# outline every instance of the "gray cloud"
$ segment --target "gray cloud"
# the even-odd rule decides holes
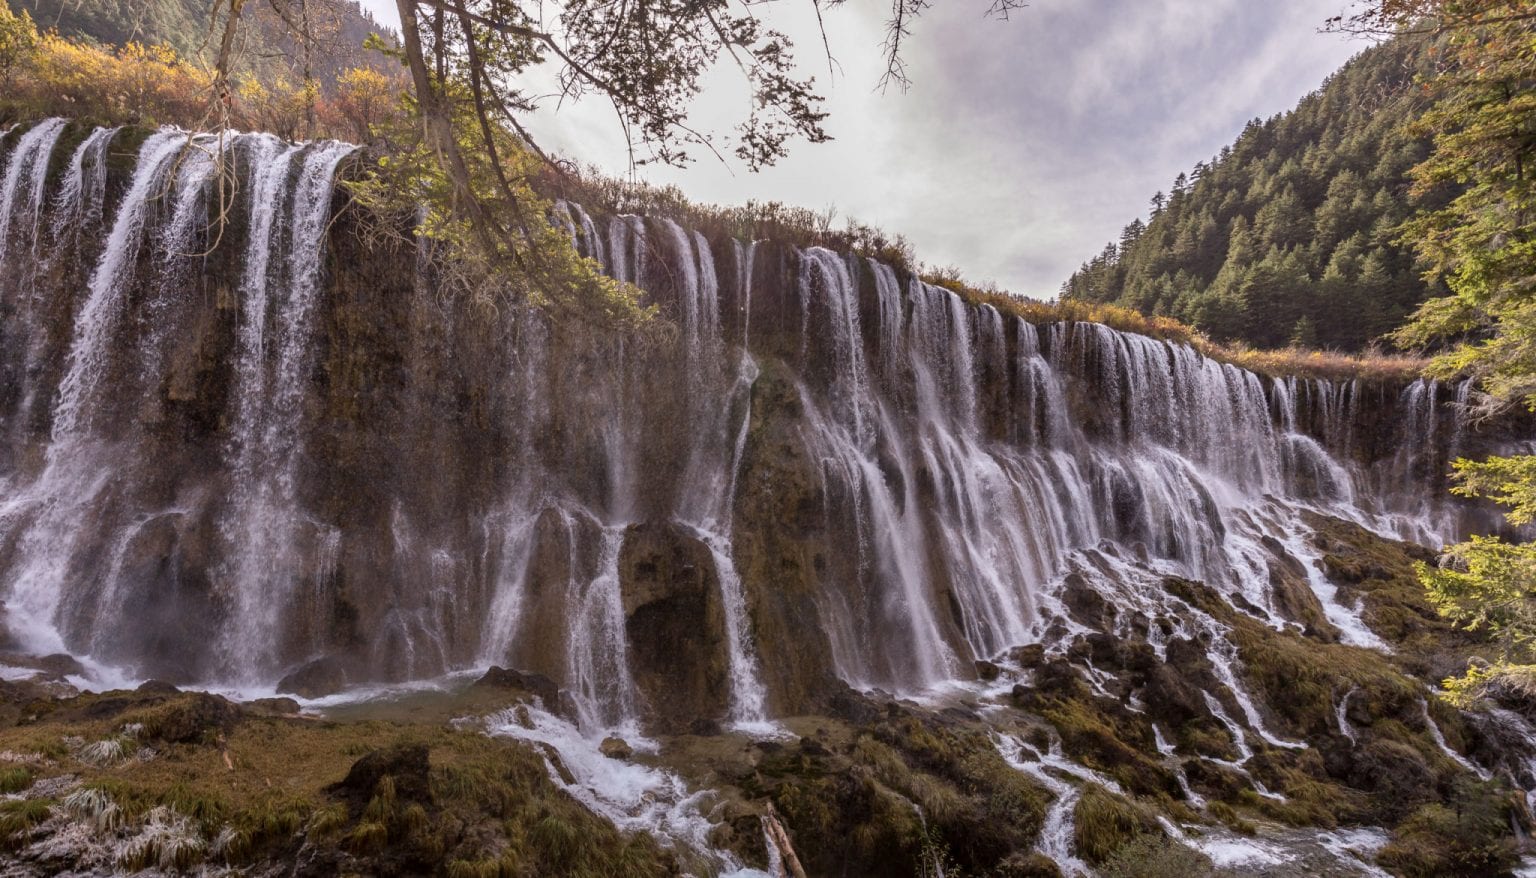
[[[1145,207],[1151,194],[1234,138],[1248,119],[1287,110],[1362,46],[1316,30],[1346,0],[1157,0],[1037,0],[1004,23],[983,17],[983,0],[938,4],[916,23],[907,56],[913,84],[907,92],[878,93],[884,8],[855,1],[828,13],[826,27],[837,67],[828,74],[810,4],[796,1],[761,6],[772,23],[795,37],[807,69],[816,70],[829,98],[831,144],[799,146],[782,164],[757,175],[704,158],[688,169],[643,168],[642,179],[678,186],[697,201],[719,203],[777,200],[818,209],[834,204],[840,213],[908,236],[921,258],[935,265],[956,264],[973,280],[992,280],[1016,292],[1047,298],[1078,264],[1096,252]],[[536,120],[540,140],[574,157],[623,174],[626,154],[609,110],[592,100]],[[745,114],[745,96],[732,71],[720,70],[696,108],[693,122],[722,131]],[[390,12],[388,0],[364,0],[381,17]]]

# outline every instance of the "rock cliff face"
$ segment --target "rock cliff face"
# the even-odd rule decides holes
[[[213,165],[173,133],[91,130],[57,120],[13,129],[0,142],[0,334],[0,569],[11,636],[30,652],[70,652],[131,677],[269,688],[290,675],[310,693],[341,684],[423,678],[474,665],[504,664],[553,678],[585,729],[635,722],[661,731],[803,713],[839,699],[847,686],[912,694],[976,676],[975,664],[1039,642],[1054,656],[1086,630],[1145,640],[1160,658],[1184,639],[1218,650],[1225,624],[1192,619],[1159,583],[1170,575],[1202,582],[1260,623],[1355,646],[1379,643],[1354,603],[1327,582],[1303,512],[1313,510],[1431,546],[1490,520],[1443,495],[1446,460],[1511,441],[1461,421],[1454,405],[1464,386],[1270,379],[1205,359],[1189,349],[1091,324],[1032,325],[862,259],[775,244],[710,239],[663,219],[589,217],[573,204],[559,210],[584,252],[645,289],[672,327],[641,338],[604,337],[511,308],[490,316],[443,297],[411,245],[372,240],[334,177],[357,158],[345,144],[291,145],[260,135],[238,137],[230,223],[216,234],[207,222],[219,199]],[[1171,709],[1204,714],[1202,697],[1170,697]]]
[[[178,133],[90,129],[52,119],[0,135],[0,664],[34,669],[47,680],[0,685],[0,730],[15,749],[40,747],[32,721],[47,713],[54,735],[129,735],[139,708],[167,709],[168,681],[316,698],[346,687],[500,666],[435,709],[486,716],[480,729],[528,743],[531,772],[498,795],[542,798],[554,782],[623,830],[647,830],[721,868],[767,863],[790,837],[811,874],[929,874],[936,863],[978,874],[1049,875],[1173,855],[1162,834],[1213,850],[1262,821],[1293,850],[1361,848],[1336,826],[1379,826],[1362,848],[1401,874],[1496,874],[1515,857],[1508,827],[1529,817],[1512,789],[1536,790],[1535,731],[1517,703],[1476,718],[1447,708],[1429,690],[1481,647],[1428,607],[1411,568],[1445,540],[1496,524],[1488,510],[1452,501],[1443,489],[1449,459],[1530,443],[1530,424],[1472,425],[1459,416],[1465,385],[1272,379],[1203,358],[1190,349],[1089,323],[1030,324],[860,258],[774,243],[711,239],[665,219],[555,211],[583,252],[642,289],[663,316],[653,331],[619,338],[510,307],[491,315],[439,294],[429,263],[407,238],[378,238],[335,180],[360,159],[348,145],[236,137],[234,187],[220,190],[213,163]],[[505,862],[505,830],[556,872],[575,847],[479,812],[455,767],[412,761],[450,794],[385,848],[360,846],[375,807],[327,810],[350,834],[307,829],[311,862],[382,874],[417,874],[448,861]],[[219,720],[239,752],[314,750],[309,721],[270,718],[255,704]],[[50,874],[48,833],[76,831],[38,782],[24,802],[51,830],[7,818],[0,834]],[[34,702],[72,674],[107,682],[159,678],[135,694]],[[411,733],[459,759],[486,746],[431,720]],[[231,771],[199,747],[224,738],[206,730],[168,756],[187,770]],[[292,861],[296,835],[283,832],[244,854],[266,862]],[[312,790],[316,802],[360,800],[367,780]],[[47,769],[95,778],[88,747]],[[670,869],[649,842],[614,834],[614,851],[637,843],[649,868]],[[225,192],[228,224],[210,225]],[[700,784],[720,805],[703,815]]]

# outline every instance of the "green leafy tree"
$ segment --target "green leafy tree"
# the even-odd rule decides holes
[[[1311,348],[1316,347],[1318,334],[1315,324],[1309,315],[1302,315],[1293,326],[1289,341],[1290,347]]]
[[[1451,294],[1428,301],[1398,334],[1403,343],[1422,346],[1447,338],[1460,339],[1433,360],[1430,371],[1441,376],[1468,374],[1478,378],[1494,406],[1519,401],[1536,408],[1536,211],[1536,15],[1458,30],[1452,40],[1456,61],[1435,83],[1447,96],[1418,122],[1419,129],[1438,132],[1432,156],[1414,170],[1415,184],[1422,192],[1453,184],[1464,190],[1444,207],[1413,219],[1405,229],[1432,277],[1443,279]],[[1487,14],[1526,8],[1526,3],[1489,4]]]
[[[1362,52],[1289,113],[1249,123],[1237,141],[1174,185],[1174,197],[1155,197],[1149,218],[1127,227],[1114,258],[1089,260],[1062,286],[1063,297],[1132,307],[1148,314],[1174,314],[1215,338],[1263,346],[1285,345],[1300,315],[1310,319],[1318,346],[1359,352],[1405,320],[1420,303],[1445,290],[1413,269],[1409,246],[1400,241],[1398,227],[1413,209],[1443,193],[1412,191],[1408,171],[1424,157],[1433,133],[1406,127],[1435,97],[1424,93],[1417,76],[1433,74],[1436,57],[1430,43],[1404,36]],[[1325,284],[1333,253],[1347,241],[1358,241],[1360,260],[1374,253],[1383,276],[1371,292],[1387,296],[1366,306],[1366,291],[1346,288],[1337,274]],[[1292,286],[1280,291],[1267,278],[1263,295],[1242,296],[1238,282],[1274,248],[1298,258],[1282,278]],[[1158,279],[1183,275],[1187,281],[1168,285]],[[1364,324],[1353,318],[1362,313],[1371,318]]]
[[[1448,190],[1456,193],[1440,207],[1423,212],[1404,225],[1404,239],[1413,245],[1431,280],[1443,281],[1449,294],[1426,301],[1396,336],[1402,345],[1444,345],[1428,370],[1439,377],[1467,375],[1477,379],[1482,396],[1478,407],[1487,414],[1516,404],[1536,409],[1536,113],[1536,11],[1527,0],[1392,0],[1372,5],[1345,25],[1354,29],[1395,28],[1432,37],[1445,48],[1445,64],[1429,84],[1440,97],[1414,127],[1433,136],[1433,151],[1413,172],[1416,192],[1427,195]],[[1468,627],[1489,632],[1500,646],[1499,663],[1454,682],[1452,688],[1461,698],[1473,698],[1510,673],[1529,676],[1536,642],[1536,547],[1480,536],[1450,548],[1437,568],[1422,564],[1419,572],[1432,600],[1444,615]],[[1536,509],[1536,456],[1455,462],[1456,492],[1505,504],[1511,524],[1529,524]]]
[[[623,300],[568,253],[549,254],[548,205],[533,194],[532,176],[559,165],[545,157],[522,123],[548,97],[550,75],[555,78],[558,102],[595,97],[608,103],[629,144],[631,162],[685,165],[701,152],[724,159],[726,152],[753,170],[775,163],[796,139],[814,143],[828,139],[815,79],[798,66],[790,39],[759,19],[755,6],[715,0],[638,0],[618,4],[585,0],[548,4],[535,0],[395,0],[402,26],[396,54],[410,74],[409,108],[418,125],[414,136],[403,133],[406,154],[367,191],[377,203],[393,194],[400,203],[425,198],[428,217],[423,227],[466,272],[463,287],[484,298],[487,290],[506,289],[524,297],[574,301],[593,294],[607,313]],[[688,113],[708,74],[721,64],[737,70],[751,95],[748,112],[729,134],[694,127]],[[883,83],[906,84],[901,48],[928,0],[891,0]],[[1005,18],[1018,0],[994,0],[989,13]],[[224,0],[235,18],[243,0]],[[543,162],[524,161],[524,152]]]

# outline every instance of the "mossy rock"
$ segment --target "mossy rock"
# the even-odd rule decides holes
[[[47,757],[28,767],[32,781],[20,794],[74,780],[131,831],[156,812],[190,819],[200,845],[188,846],[186,868],[228,865],[257,872],[303,863],[309,874],[426,875],[496,862],[515,864],[514,874],[668,876],[679,871],[673,855],[646,834],[628,835],[588,810],[552,782],[543,755],[517,742],[493,738],[474,728],[456,729],[445,721],[461,714],[462,699],[443,694],[439,711],[421,711],[414,723],[361,719],[343,722],[253,714],[206,693],[120,692],[61,700],[26,724],[0,724],[0,750]],[[157,744],[154,758],[99,763],[85,760],[66,740],[103,741],[130,724],[139,724],[138,735]],[[0,837],[14,850],[47,831],[50,801],[37,796],[0,809]],[[221,855],[208,859],[215,838],[223,838]]]
[[[829,721],[794,747],[765,742],[754,748],[760,755],[748,775],[739,780],[741,792],[751,799],[768,798],[781,816],[803,863],[811,874],[914,875],[923,861],[941,861],[962,874],[1012,874],[997,871],[1033,849],[1051,799],[1050,793],[1005,762],[981,723],[888,704],[881,720],[862,728]],[[714,761],[707,768],[716,778],[731,773]]]
[[[1212,765],[1191,764],[1190,783],[1208,795],[1291,825],[1322,826],[1363,823],[1392,826],[1427,804],[1442,801],[1453,784],[1470,781],[1473,775],[1442,752],[1424,721],[1425,703],[1453,746],[1466,750],[1468,732],[1462,719],[1431,696],[1426,679],[1417,675],[1439,655],[1454,655],[1466,638],[1445,636],[1443,621],[1426,622],[1412,648],[1387,655],[1373,650],[1328,643],[1287,630],[1276,630],[1232,608],[1215,592],[1201,583],[1169,578],[1164,584],[1171,593],[1230,627],[1229,639],[1237,646],[1246,685],[1268,713],[1272,728],[1283,736],[1306,741],[1312,747],[1301,751],[1260,748],[1247,767],[1268,787],[1287,796],[1284,802],[1242,791],[1234,798],[1234,779]],[[1393,605],[1417,618],[1423,590],[1412,577],[1412,563],[1422,554],[1408,545],[1370,535],[1353,525],[1313,516],[1323,547],[1354,566],[1336,560],[1329,576],[1354,578],[1376,590],[1376,607]],[[1349,736],[1340,727],[1338,711],[1345,696]],[[1191,728],[1187,726],[1180,731],[1182,746]]]
[[[139,710],[127,711],[120,716],[123,725],[136,724],[142,726],[141,737],[147,740],[175,744],[213,743],[232,729],[243,717],[244,713],[239,706],[219,696],[201,692],[189,692],[172,696],[160,704]]]
[[[1112,699],[1093,695],[1079,672],[1063,659],[1057,658],[1045,663],[1037,672],[1035,688],[1017,690],[1013,698],[1015,705],[1037,714],[1056,728],[1065,753],[1088,767],[1107,773],[1136,794],[1180,796],[1177,778],[1151,754],[1156,753],[1155,736],[1149,715],[1132,711]]]
[[[1390,843],[1378,854],[1377,863],[1395,874],[1407,878],[1436,878],[1455,875],[1464,878],[1492,878],[1507,875],[1519,860],[1518,845],[1508,831],[1509,821],[1507,802],[1485,790],[1463,787],[1449,804],[1432,803],[1419,807],[1393,831]]]
[[[1078,855],[1091,864],[1097,865],[1106,862],[1118,851],[1138,837],[1144,835],[1162,836],[1162,829],[1149,809],[1114,793],[1097,784],[1088,784],[1083,789],[1079,800],[1074,808],[1075,845]]]
[[[1038,852],[1030,852],[1013,855],[999,865],[994,873],[999,878],[1063,878],[1063,874],[1059,866],[1047,856]]]
[[[1099,878],[1209,878],[1218,874],[1209,857],[1180,841],[1153,834],[1145,834],[1136,837],[1121,847],[1099,867]]]

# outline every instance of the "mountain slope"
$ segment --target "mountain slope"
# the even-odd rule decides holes
[[[83,37],[118,47],[128,42],[167,43],[185,57],[199,57],[217,39],[209,34],[209,4],[203,0],[12,0],[13,9],[27,11],[40,28],[56,28],[62,36]],[[363,51],[363,43],[369,34],[387,31],[354,0],[310,0],[303,7],[303,19],[294,23],[309,29],[311,48],[307,62],[313,76],[328,84],[350,67],[378,65],[382,60],[374,53]],[[246,70],[266,75],[285,74],[302,79],[307,59],[292,35],[292,28],[265,2],[249,4],[244,11],[241,43],[237,48],[239,62]]]
[[[1063,297],[1130,306],[1145,313],[1174,316],[1221,340],[1239,340],[1264,348],[1293,343],[1357,351],[1399,324],[1431,291],[1416,270],[1411,253],[1396,243],[1396,227],[1419,205],[1409,191],[1408,171],[1427,155],[1428,140],[1406,134],[1403,129],[1427,104],[1414,80],[1430,60],[1421,44],[1395,41],[1365,50],[1289,113],[1250,123],[1234,144],[1175,180],[1171,196],[1155,195],[1149,221],[1133,220],[1119,239],[1085,264],[1062,286]]]

